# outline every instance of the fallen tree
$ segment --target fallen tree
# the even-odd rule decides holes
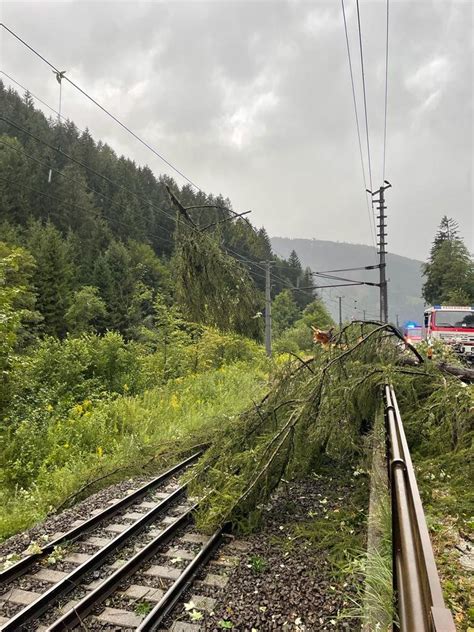
[[[294,357],[274,376],[269,394],[238,418],[234,424],[217,433],[210,448],[193,472],[192,493],[203,499],[198,517],[201,528],[212,529],[228,520],[241,529],[249,529],[255,525],[265,502],[281,480],[309,473],[323,454],[346,461],[361,454],[365,435],[370,431],[380,400],[380,387],[388,381],[394,384],[402,404],[413,402],[423,415],[423,402],[433,394],[448,390],[450,395],[437,406],[449,422],[450,416],[459,418],[459,411],[450,411],[452,391],[467,391],[456,378],[448,376],[434,363],[425,361],[421,354],[404,340],[394,326],[378,323],[355,322],[342,329],[331,344],[318,348],[310,359]],[[472,390],[457,398],[457,403],[468,418],[473,405]],[[449,438],[457,444],[465,439],[466,427]]]

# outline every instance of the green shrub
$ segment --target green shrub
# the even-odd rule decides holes
[[[157,466],[163,467],[167,459],[205,442],[233,420],[233,416],[249,404],[265,383],[264,365],[258,361],[231,363],[229,358],[250,357],[257,348],[236,338],[230,341],[223,353],[219,349],[219,335],[214,331],[215,344],[209,351],[211,362],[221,364],[220,368],[211,368],[206,357],[202,364],[207,370],[201,373],[190,373],[135,395],[130,394],[146,381],[140,375],[140,350],[136,344],[126,343],[116,334],[68,339],[61,343],[52,339],[45,340],[25,363],[23,384],[17,386],[17,396],[25,395],[25,400],[14,409],[5,432],[6,446],[3,456],[3,478],[0,490],[0,536],[7,536],[34,523],[89,481],[121,468],[123,477],[155,457]],[[128,393],[125,380],[131,384]],[[161,374],[156,381],[161,383]]]

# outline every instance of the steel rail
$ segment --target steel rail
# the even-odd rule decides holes
[[[144,563],[156,554],[159,547],[168,541],[183,526],[190,522],[197,505],[197,503],[180,516],[163,531],[106,579],[90,592],[72,608],[65,613],[56,621],[48,627],[48,632],[56,632],[60,630],[67,630],[83,624],[84,618],[88,616],[94,608],[115,591],[122,581],[134,573]]]
[[[21,626],[38,617],[57,601],[58,597],[65,595],[76,587],[79,581],[85,574],[101,565],[109,554],[113,552],[144,527],[155,519],[170,504],[181,496],[186,491],[186,485],[182,485],[139,519],[93,555],[81,565],[77,567],[61,580],[52,586],[49,590],[42,594],[34,601],[21,610],[0,628],[0,632],[17,632]]]
[[[114,503],[102,511],[98,514],[93,516],[80,525],[71,529],[62,535],[56,538],[43,547],[39,553],[32,554],[23,558],[8,568],[0,572],[0,583],[10,581],[23,574],[36,562],[53,551],[55,547],[68,542],[72,542],[84,534],[90,529],[104,520],[113,516],[119,511],[131,505],[137,500],[178,472],[194,462],[203,453],[199,451],[177,464],[167,470],[132,493]]]
[[[390,456],[389,463],[389,475],[391,488],[394,584],[399,618],[398,629],[402,632],[456,632],[452,614],[445,606],[439,578],[414,470],[394,389],[391,385],[384,385],[385,417]]]
[[[137,632],[151,632],[158,629],[165,619],[172,611],[183,594],[189,587],[199,570],[204,566],[218,546],[222,537],[224,530],[223,526],[215,532],[201,549],[194,559],[188,564],[181,574],[137,628]]]

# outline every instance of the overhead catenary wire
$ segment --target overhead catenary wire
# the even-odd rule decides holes
[[[192,186],[198,190],[202,190],[198,186],[179,169],[159,152],[101,104],[67,76],[63,74],[63,78],[84,96],[99,108],[132,136],[148,149],[156,156],[166,164],[174,171],[178,174]],[[1,26],[26,47],[53,70],[57,73],[65,72],[60,70],[34,48],[8,27],[4,23],[0,23]]]
[[[0,26],[4,28],[49,66],[51,67],[56,75],[61,88],[61,80],[65,79],[108,115],[120,125],[128,131],[151,151],[157,155],[167,164],[186,180],[198,191],[205,194],[199,186],[194,183],[156,151],[113,115],[102,107],[96,100],[86,93],[83,89],[78,86],[69,78],[65,76],[65,71],[60,71],[50,62],[46,59],[32,47],[4,24],[0,22]],[[241,216],[244,214],[236,212],[232,209],[226,209],[236,217],[241,217],[255,233],[255,228],[247,218]],[[36,98],[43,104],[58,115],[58,121],[64,118],[61,113],[37,97]],[[4,71],[0,71],[11,80],[34,96],[30,91],[8,75]],[[60,103],[61,101],[61,91],[60,93]]]
[[[368,161],[368,170],[369,174],[370,190],[373,191],[372,174],[371,160],[370,147],[369,132],[368,113],[367,102],[366,89],[365,74],[363,52],[362,38],[360,14],[359,0],[356,0],[357,18],[359,41],[360,59],[363,91],[364,113],[365,118],[366,138]]]
[[[386,36],[385,59],[385,84],[384,107],[384,124],[383,147],[383,157],[382,178],[382,182],[386,181],[385,180],[386,166],[386,157],[387,135],[387,122],[388,100],[388,72],[389,50],[389,0],[386,0]]]
[[[45,101],[32,92],[29,88],[26,87],[14,78],[9,74],[3,70],[0,70],[0,73],[4,75],[7,79],[22,89],[37,101],[50,110],[59,118],[64,121],[69,120],[65,116]],[[79,132],[84,133],[84,130],[76,126],[76,128]]]
[[[21,43],[51,68],[55,72],[61,88],[61,80],[64,79],[77,90],[100,109],[108,116],[124,129],[132,136],[159,158],[198,191],[204,193],[201,188],[172,163],[168,160],[152,146],[102,105],[93,97],[67,76],[65,74],[66,71],[61,71],[34,48],[8,27],[4,23],[0,23],[0,26],[6,30]],[[254,228],[246,217],[241,218],[254,230]],[[229,210],[233,215],[238,215],[237,211]]]
[[[364,194],[368,215],[371,238],[375,249],[376,249],[376,231],[374,214],[370,207],[366,191],[367,185],[360,130],[359,118],[357,104],[353,71],[347,25],[344,0],[341,0],[342,11],[344,26],[350,76],[356,127],[361,165],[364,187]]]
[[[233,215],[233,217],[222,221],[229,221],[232,219],[242,218],[253,230],[253,227],[245,216],[252,211],[247,211],[240,213],[226,207],[215,205],[203,204],[205,205],[195,205],[187,208],[186,210],[202,208],[218,208],[227,211]],[[5,72],[0,70],[7,78],[23,89],[53,112],[58,116],[58,122],[61,119],[67,120],[67,118],[62,115],[60,111],[56,110],[47,103],[35,95],[27,88],[21,84]],[[48,145],[50,149],[61,152],[64,157],[74,161],[90,171],[91,169],[86,165],[62,152],[60,147],[54,147]],[[28,131],[5,118],[4,117],[5,122],[17,127],[18,129],[27,134],[39,142],[47,143],[33,135]],[[223,223],[219,221],[216,221],[201,229],[204,230],[216,224]],[[95,171],[94,174],[104,178],[103,174],[99,174]],[[164,210],[157,207],[161,212],[165,212]],[[85,133],[84,131],[77,128],[80,132]],[[133,194],[136,195],[128,189],[124,188]],[[61,78],[65,78],[64,77],[61,72]],[[116,183],[116,186],[122,186]],[[50,170],[50,175],[52,171]]]

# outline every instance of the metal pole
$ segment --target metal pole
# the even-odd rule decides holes
[[[266,260],[265,264],[266,268],[265,283],[265,347],[267,356],[271,358],[272,352],[272,338],[271,329],[272,325],[271,314],[271,285],[270,276],[271,262]]]
[[[338,296],[339,304],[339,324],[340,330],[342,327],[342,296]]]
[[[364,308],[363,313],[363,319],[365,322],[366,318],[366,311]]]
[[[386,244],[385,239],[386,235],[385,230],[385,212],[384,187],[382,186],[379,190],[379,232],[379,260],[380,266],[379,270],[380,274],[380,320],[386,324],[388,321],[387,289],[386,272]]]

